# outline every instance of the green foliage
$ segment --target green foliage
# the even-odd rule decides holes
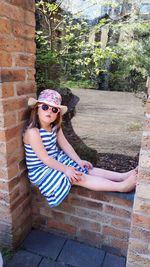
[[[52,1],[44,1],[40,0],[36,2],[37,12],[39,16],[36,36],[37,48],[37,59],[36,64],[37,74],[36,76],[38,88],[58,85],[58,76],[55,80],[50,74],[52,69],[59,64],[61,69],[61,80],[69,81],[65,85],[70,84],[70,87],[80,87],[84,86],[88,87],[92,86],[96,87],[104,73],[107,80],[107,87],[112,90],[137,91],[143,89],[143,84],[146,80],[147,72],[149,68],[150,40],[150,26],[147,21],[143,21],[138,18],[138,8],[133,10],[126,18],[114,20],[114,21],[109,18],[100,19],[94,26],[89,25],[87,20],[80,16],[73,17],[68,11],[63,14],[56,2]],[[112,1],[105,0],[105,5],[117,9],[119,5],[117,1],[112,6]],[[101,36],[103,31],[107,32],[108,38],[104,46]],[[138,6],[135,0],[132,6]],[[92,4],[96,1],[91,0]]]
[[[40,90],[46,88],[54,88],[58,86],[59,84],[59,76],[58,78],[59,73],[56,73],[56,71],[58,64],[57,50],[53,46],[53,34],[52,30],[55,17],[55,16],[58,12],[58,8],[57,4],[51,3],[47,2],[49,1],[45,1],[39,0],[41,1],[36,1],[36,14],[37,14],[36,18],[37,22],[36,39],[37,48],[36,53],[36,75],[37,89]]]
[[[118,90],[122,88],[129,91],[129,90],[138,91],[144,88],[143,85],[145,82],[147,74],[150,64],[149,58],[150,52],[150,26],[147,22],[137,21],[133,23],[125,23],[122,25],[118,25],[118,29],[115,25],[115,30],[120,31],[120,41],[115,48],[117,56],[114,61],[112,66],[113,71],[110,74],[110,84],[111,88]],[[122,87],[121,85],[122,82]]]
[[[94,88],[94,84],[92,84],[92,82],[88,80],[82,80],[84,81],[80,80],[79,81],[67,80],[68,81],[61,80],[61,83],[60,84],[62,88],[68,87],[66,88],[71,88],[82,89],[80,88],[86,89],[84,88],[88,89],[92,89]]]
[[[14,255],[14,251],[11,250],[7,248],[1,248],[1,252],[4,260],[6,261],[4,262],[8,262]]]

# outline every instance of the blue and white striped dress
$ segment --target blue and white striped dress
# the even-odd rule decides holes
[[[29,144],[24,144],[26,157],[26,161],[28,172],[28,177],[32,183],[38,187],[41,193],[47,200],[50,206],[53,207],[59,205],[68,194],[71,188],[71,184],[69,178],[65,174],[61,172],[51,168],[44,164],[36,155]],[[42,128],[39,131],[43,144],[49,156],[68,166],[73,166],[79,171],[84,173],[88,173],[88,169],[86,167],[83,171],[80,166],[69,157],[61,150],[58,150],[57,143],[57,129],[55,125],[50,133]]]

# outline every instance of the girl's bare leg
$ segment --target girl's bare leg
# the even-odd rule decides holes
[[[137,173],[136,169],[132,170],[128,172],[121,173],[107,170],[99,168],[94,168],[89,170],[89,174],[93,176],[99,176],[109,180],[119,182],[123,181],[133,174],[133,175]]]
[[[108,179],[101,177],[100,177],[93,175],[88,175],[84,174],[81,176],[81,180],[73,183],[75,185],[76,185],[90,189],[96,191],[107,191],[128,192],[134,189],[136,185],[136,175],[133,174],[131,175],[125,180],[121,182],[112,181]]]

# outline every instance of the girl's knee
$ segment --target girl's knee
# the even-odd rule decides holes
[[[86,180],[86,176],[87,175],[83,174],[79,177],[79,180],[75,180],[70,183],[73,185],[83,185]]]

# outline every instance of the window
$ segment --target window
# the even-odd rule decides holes
[[[140,13],[142,14],[146,14],[150,13],[150,3],[142,3],[140,9]]]

